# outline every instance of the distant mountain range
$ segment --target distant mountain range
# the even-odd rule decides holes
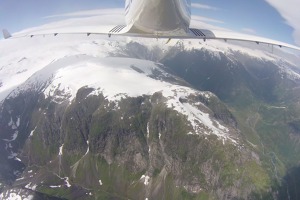
[[[222,41],[172,41],[167,44],[165,40],[114,37],[110,38],[95,36],[67,36],[59,35],[55,37],[45,37],[23,38],[0,41],[0,187],[2,199],[149,199],[297,199],[299,180],[289,178],[299,173],[300,149],[300,71],[299,64],[300,58],[284,50],[248,43],[226,43]]]

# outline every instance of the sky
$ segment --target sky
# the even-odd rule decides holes
[[[192,0],[192,14],[194,19],[203,22],[203,26],[209,26],[204,28],[216,27],[239,32],[265,37],[300,46],[300,19],[299,0],[228,0],[224,1],[220,0]],[[61,19],[57,17],[49,17],[47,16],[59,15],[81,11],[102,9],[119,8],[124,8],[124,0],[35,0],[0,0],[0,29],[6,28],[13,33],[28,28],[59,20]]]

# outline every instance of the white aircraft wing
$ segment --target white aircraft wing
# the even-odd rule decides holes
[[[266,38],[262,37],[245,34],[233,32],[216,30],[195,29],[193,29],[192,27],[190,30],[196,37],[199,36],[200,38],[209,39],[215,39],[227,41],[229,40],[242,41],[254,42],[258,44],[267,44],[276,46],[281,47],[285,47],[297,50],[300,50],[300,47],[286,43]]]
[[[191,28],[186,33],[178,32],[159,33],[155,34],[145,33],[137,31],[130,27],[123,25],[112,25],[110,26],[84,26],[64,27],[60,27],[49,29],[37,29],[21,32],[12,36],[5,30],[3,30],[3,34],[6,39],[12,38],[25,37],[29,37],[44,36],[51,35],[56,36],[59,34],[85,34],[88,36],[92,34],[97,34],[108,35],[109,37],[113,35],[136,37],[157,38],[180,39],[191,39],[214,40],[220,40],[229,41],[229,40],[254,42],[258,44],[267,44],[276,46],[281,47],[292,48],[290,49],[300,50],[300,47],[282,42],[266,38],[250,35],[232,32],[228,32],[224,31],[203,29]]]
[[[29,37],[46,36],[51,35],[56,36],[59,34],[84,34],[88,35],[95,34],[100,34],[113,35],[111,34],[118,35],[123,35],[128,32],[128,28],[124,25],[107,25],[105,26],[83,26],[65,27],[45,28],[35,28],[27,30],[11,35],[5,30],[3,30],[3,34],[5,39],[10,39],[24,37]],[[7,37],[7,35],[9,36],[11,37]]]

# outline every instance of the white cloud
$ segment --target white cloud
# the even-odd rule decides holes
[[[192,15],[192,19],[197,21],[201,21],[215,23],[223,24],[225,22],[211,18],[209,18],[201,16],[196,15]]]
[[[45,19],[49,18],[66,17],[85,17],[92,16],[109,15],[124,15],[124,9],[122,8],[115,8],[113,9],[104,9],[88,10],[76,12],[68,13],[57,15],[53,15],[44,17]]]
[[[299,7],[300,3],[299,0],[264,0],[267,2],[277,10],[280,14],[286,21],[287,24],[291,26],[294,30],[293,34],[294,38],[296,44],[300,45],[300,14]]]
[[[195,20],[193,19],[193,15],[192,18],[190,26],[194,28],[203,29],[213,30],[226,31],[232,31],[229,29],[227,29],[219,26],[213,25],[209,23],[203,22],[205,21]]]
[[[256,31],[250,28],[243,28],[242,31],[245,32],[253,34],[256,34]]]
[[[214,10],[215,10],[215,11],[220,9],[217,8],[209,5],[197,3],[192,3],[192,7],[198,9]]]

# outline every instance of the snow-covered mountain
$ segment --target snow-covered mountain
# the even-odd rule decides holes
[[[157,199],[207,198],[228,199],[235,197],[247,199],[258,194],[262,197],[266,193],[273,187],[272,183],[285,169],[279,156],[274,172],[268,155],[264,151],[273,151],[273,147],[263,143],[270,139],[259,139],[264,132],[262,123],[266,121],[276,123],[269,117],[272,107],[288,113],[290,108],[296,111],[285,122],[295,128],[286,135],[298,141],[298,131],[296,118],[299,106],[292,99],[297,99],[295,92],[300,85],[299,58],[289,52],[249,43],[242,44],[219,41],[185,41],[175,40],[168,43],[164,40],[99,36],[71,35],[51,36],[13,39],[0,41],[0,146],[0,187],[3,192],[0,197],[4,199],[26,198],[30,199],[34,196],[44,198],[48,195],[60,198],[94,199],[108,198]],[[267,90],[278,98],[273,102],[269,101]],[[291,102],[284,104],[287,96],[291,97]],[[281,92],[288,87],[293,91]],[[276,171],[279,166],[281,172]]]
[[[193,127],[193,132],[198,135],[198,131],[207,133],[214,133],[224,139],[230,139],[227,135],[229,130],[216,121],[210,119],[209,114],[198,110],[196,105],[187,102],[183,104],[179,99],[185,99],[192,95],[203,95],[208,99],[213,95],[208,92],[202,92],[167,81],[168,78],[176,78],[164,71],[161,64],[150,61],[132,58],[120,57],[111,57],[110,55],[122,48],[127,43],[116,41],[108,41],[104,39],[88,39],[84,38],[83,41],[63,36],[60,38],[50,38],[50,41],[43,38],[31,39],[17,39],[2,43],[11,43],[12,47],[17,46],[16,41],[23,50],[16,51],[4,46],[1,52],[6,56],[2,57],[1,63],[5,63],[1,70],[1,80],[2,84],[1,91],[2,100],[15,98],[24,92],[31,91],[43,92],[45,99],[49,98],[54,102],[60,104],[67,101],[71,103],[75,98],[78,90],[83,87],[93,88],[93,92],[88,95],[97,95],[102,94],[110,102],[118,103],[122,98],[135,97],[146,95],[152,95],[157,92],[162,93],[162,96],[166,98],[166,105],[171,108],[187,116]],[[11,120],[8,125],[16,130],[20,123],[20,118],[15,122]],[[204,126],[210,130],[206,132],[194,121],[201,122],[201,126]],[[17,134],[10,139],[5,140],[10,142],[16,139]],[[44,53],[33,53],[37,50]],[[156,45],[161,45],[158,41]]]

